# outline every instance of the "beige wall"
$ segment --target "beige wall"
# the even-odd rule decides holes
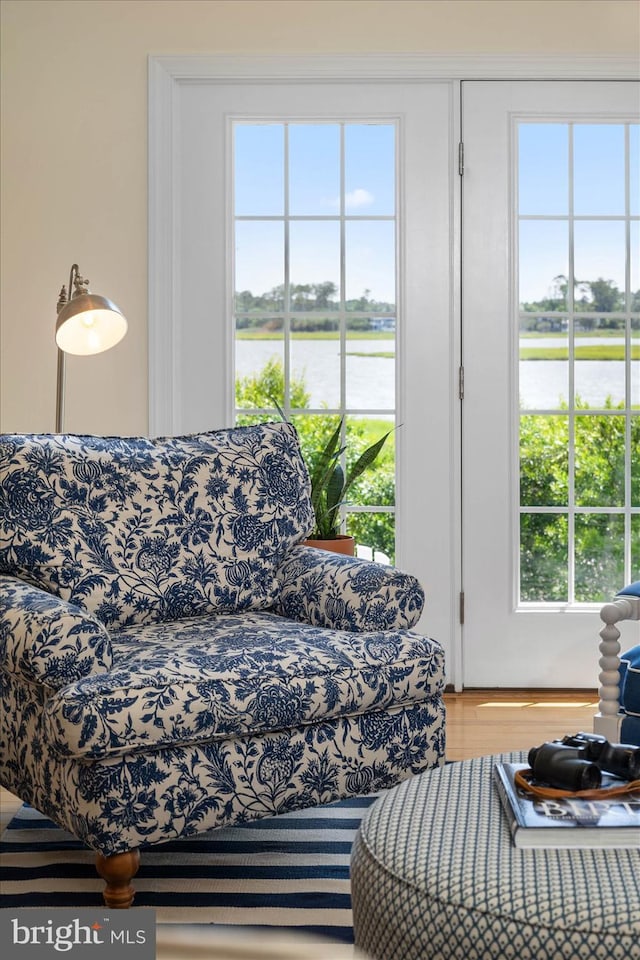
[[[130,320],[129,336],[116,348],[103,356],[68,360],[66,427],[71,430],[104,433],[143,433],[147,426],[147,60],[148,54],[320,52],[556,53],[637,54],[640,48],[640,5],[633,0],[390,0],[2,0],[2,274],[0,427],[6,431],[53,430],[56,352],[53,337],[57,294],[74,259],[92,282],[92,289],[116,300]]]

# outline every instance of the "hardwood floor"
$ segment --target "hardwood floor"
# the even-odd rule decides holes
[[[593,715],[597,712],[597,694],[595,690],[584,691],[538,690],[471,690],[460,694],[452,693],[445,694],[447,714],[447,758],[452,761],[511,750],[526,750],[545,741],[582,730],[592,731]],[[0,787],[0,833],[20,806],[20,801],[4,789]]]
[[[511,750],[526,750],[547,740],[557,739],[565,734],[593,730],[593,718],[598,708],[597,690],[526,690],[502,689],[498,690],[471,690],[458,694],[445,694],[447,717],[446,721],[447,759],[458,760]]]
[[[0,835],[21,805],[21,801],[16,798],[3,787],[0,787]]]

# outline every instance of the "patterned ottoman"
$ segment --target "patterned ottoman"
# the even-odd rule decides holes
[[[514,847],[492,778],[492,767],[497,758],[526,763],[526,754],[510,754],[455,763],[411,778],[379,798],[368,810],[356,835],[351,864],[352,901],[356,944],[376,960],[489,960],[637,960],[640,956],[640,850],[524,850]]]

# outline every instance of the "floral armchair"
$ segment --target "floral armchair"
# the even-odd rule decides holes
[[[94,849],[108,907],[130,906],[140,848],[218,827],[381,789],[444,760],[443,651],[438,643],[411,630],[422,612],[424,593],[414,577],[381,565],[313,549],[300,544],[312,526],[309,480],[294,429],[284,422],[160,440],[38,435],[0,437],[0,775],[2,784]]]

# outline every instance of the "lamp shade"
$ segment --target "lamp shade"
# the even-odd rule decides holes
[[[127,321],[117,306],[107,298],[89,293],[82,293],[71,298],[58,312],[56,327],[56,343],[63,352],[76,355],[90,355],[105,351],[116,345],[127,333]]]

